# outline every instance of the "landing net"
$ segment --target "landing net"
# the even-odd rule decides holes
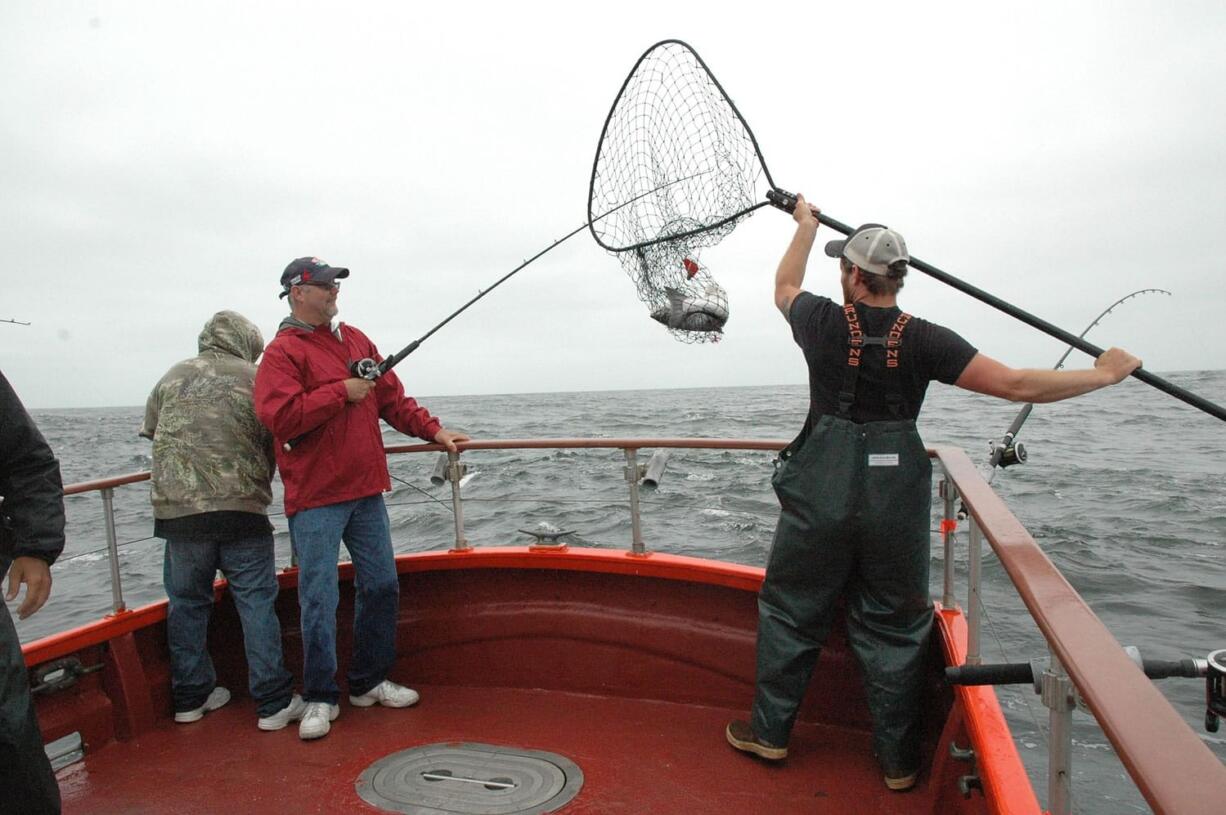
[[[665,324],[676,339],[687,342],[718,342],[729,315],[727,294],[700,258],[700,250],[718,244],[746,216],[765,203],[757,185],[764,174],[770,180],[751,131],[699,56],[687,44],[671,39],[655,45],[640,58],[623,85],[611,109],[597,149],[589,193],[588,212],[592,234],[600,245],[616,255],[653,319]],[[595,215],[617,209],[605,219],[595,219]]]

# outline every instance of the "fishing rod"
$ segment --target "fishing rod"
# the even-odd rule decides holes
[[[775,184],[752,129],[710,69],[689,44],[671,38],[655,44],[640,57],[622,85],[606,119],[595,158],[589,192],[589,213],[626,198],[657,177],[677,177],[679,169],[717,167],[720,173],[633,211],[591,230],[601,247],[617,254],[658,245],[689,251],[716,243],[746,217],[767,204],[792,213],[798,197]],[[983,290],[962,281],[921,259],[910,257],[910,266],[1097,359],[1104,350]],[[1130,375],[1226,422],[1226,409],[1140,368]],[[646,268],[643,274],[651,284],[667,281],[674,252],[660,251],[661,265]],[[855,230],[822,212],[817,221],[849,237]],[[760,179],[766,182],[765,202],[758,193]]]
[[[703,173],[697,173],[693,175],[667,182],[632,198],[601,214],[594,217],[526,260],[486,289],[480,291],[476,295],[423,335],[396,353],[386,358],[381,362],[377,362],[371,358],[366,358],[352,362],[350,368],[354,376],[365,379],[374,380],[385,374],[418,348],[426,340],[456,317],[524,268],[547,253],[598,221],[611,215],[640,199],[658,192],[666,188],[689,180]]]
[[[991,451],[989,461],[990,471],[988,479],[989,484],[994,477],[998,467],[1003,468],[1026,461],[1026,450],[1020,442],[1015,442],[1016,436],[1034,408],[1034,403],[1027,403],[1018,413],[1000,441],[990,441]],[[1144,294],[1159,293],[1171,296],[1171,292],[1155,287],[1138,290],[1118,299],[1091,321],[1079,336],[1083,338],[1118,306],[1133,298]],[[1054,366],[1054,370],[1060,370],[1073,349],[1070,345]]]
[[[693,175],[671,181],[643,193],[591,219],[529,258],[472,298],[423,335],[396,353],[380,361],[368,357],[350,362],[350,372],[356,377],[373,381],[384,375],[414,351],[437,331],[524,268],[547,253],[589,227],[592,223],[608,216],[638,200],[665,188],[689,180]],[[315,431],[317,427],[284,443],[282,448],[288,453],[306,437]]]

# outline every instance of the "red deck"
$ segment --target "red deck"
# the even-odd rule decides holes
[[[105,670],[85,676],[71,689],[39,698],[40,720],[48,740],[78,730],[86,742],[85,760],[60,771],[66,813],[219,812],[378,812],[359,798],[354,783],[371,762],[408,748],[438,742],[478,742],[554,752],[574,761],[584,773],[583,788],[561,813],[672,812],[852,812],[919,813],[1038,812],[994,700],[974,714],[1005,740],[989,769],[948,759],[949,741],[969,744],[964,702],[939,680],[943,649],[958,653],[944,618],[932,653],[927,750],[933,762],[910,794],[889,793],[871,753],[860,675],[839,632],[830,638],[783,766],[768,765],[732,750],[723,739],[724,724],[745,714],[752,693],[758,569],[685,558],[594,550],[532,552],[523,548],[401,557],[402,600],[394,678],[421,690],[423,702],[409,710],[343,708],[331,734],[318,742],[300,742],[294,726],[269,734],[256,729],[254,705],[245,692],[245,668],[233,604],[224,595],[215,612],[210,644],[222,682],[236,695],[228,706],[189,726],[171,722],[164,624],[157,605],[141,612],[142,626],[96,645],[104,630],[44,640],[26,651],[32,664],[70,651]],[[301,656],[293,573],[287,573],[279,600],[288,666],[297,670]],[[976,772],[1006,799],[990,806],[978,792],[967,800],[957,792],[957,777]],[[352,586],[343,581],[340,619],[351,620]],[[120,617],[101,628],[129,629],[129,621]],[[341,632],[341,662],[348,659],[348,635]]]
[[[891,793],[883,786],[864,731],[804,724],[797,728],[787,764],[778,768],[739,754],[725,743],[722,729],[735,710],[538,690],[418,686],[423,700],[411,710],[355,709],[345,703],[330,735],[317,742],[301,742],[294,726],[271,734],[256,731],[254,705],[245,697],[189,726],[164,721],[137,740],[105,748],[60,776],[66,813],[290,813],[380,812],[360,799],[353,784],[368,765],[385,755],[414,746],[438,742],[473,741],[551,751],[573,760],[585,774],[582,792],[561,813],[640,813],[935,812],[926,784],[909,794]]]

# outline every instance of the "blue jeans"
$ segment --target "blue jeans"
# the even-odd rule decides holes
[[[267,716],[284,708],[291,701],[293,681],[291,674],[284,668],[280,625],[274,607],[278,589],[275,574],[273,536],[269,533],[219,543],[209,541],[168,539],[165,546],[164,583],[169,601],[167,629],[171,660],[172,697],[176,713],[200,707],[216,685],[216,673],[207,649],[208,622],[214,603],[213,583],[218,568],[225,575],[241,621],[249,678],[249,688],[260,716]]]
[[[309,702],[338,703],[336,640],[336,617],[339,597],[338,560],[340,542],[345,542],[355,569],[355,605],[353,627],[353,651],[347,678],[350,695],[362,695],[384,681],[395,660],[395,638],[399,599],[399,588],[391,542],[389,520],[382,494],[300,511],[289,518],[289,527],[299,566],[299,598],[304,656],[304,699]]]

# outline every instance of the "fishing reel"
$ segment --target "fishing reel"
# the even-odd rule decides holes
[[[1022,442],[1013,440],[1009,435],[1000,440],[992,440],[988,441],[991,465],[1005,468],[1015,464],[1024,464],[1027,460],[1027,452]]]
[[[355,377],[372,381],[378,378],[381,374],[380,365],[370,357],[350,362],[350,372]]]
[[[1226,649],[1221,649],[1210,653],[1207,657],[1205,729],[1209,732],[1217,732],[1219,728],[1219,719],[1226,716]]]

